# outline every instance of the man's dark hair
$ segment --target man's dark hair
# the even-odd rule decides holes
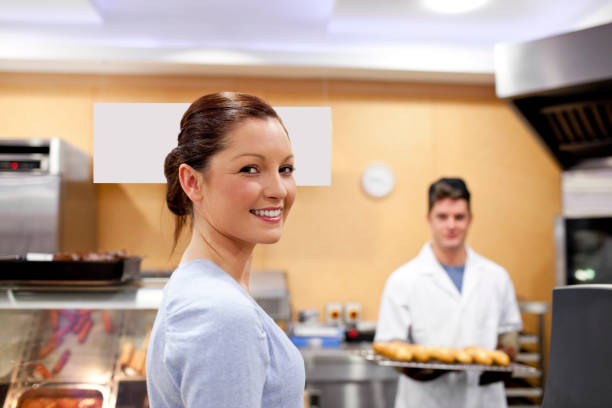
[[[470,193],[464,181],[460,178],[441,178],[430,185],[428,196],[428,205],[429,203],[428,211],[431,211],[436,202],[446,198],[450,198],[454,200],[461,199],[466,199],[468,211],[470,211]]]

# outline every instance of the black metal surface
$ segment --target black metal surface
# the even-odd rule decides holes
[[[121,381],[118,386],[116,408],[148,408],[149,406],[147,395],[146,381]]]
[[[612,308],[612,285],[585,285],[556,288],[553,293],[553,301],[551,343],[543,403],[543,408],[573,408],[608,407],[612,406],[612,387],[610,381],[612,374],[612,320],[609,315]]]
[[[523,96],[508,101],[531,129],[557,159],[563,168],[569,168],[585,159],[612,156],[612,80],[608,80],[597,83],[588,84]]]
[[[587,218],[568,218],[564,219],[566,237],[565,242],[566,263],[565,274],[566,281],[568,285],[601,283],[612,284],[612,217],[591,217]],[[575,273],[580,270],[592,270],[593,276],[579,280]]]
[[[505,100],[565,169],[570,168],[586,159],[612,156],[612,41],[612,22],[597,26],[525,42],[498,44],[495,48],[496,94]]]
[[[0,406],[3,406],[5,401],[8,390],[10,386],[10,384],[0,383]]]
[[[50,150],[49,145],[38,146],[30,145],[5,144],[0,144],[0,154],[49,154]]]
[[[111,282],[124,282],[137,277],[140,267],[141,257],[130,257],[112,261],[29,261],[21,259],[0,259],[0,281],[5,283],[50,284],[55,285],[59,284],[66,285],[71,283],[76,284],[93,284],[97,283],[104,284]]]

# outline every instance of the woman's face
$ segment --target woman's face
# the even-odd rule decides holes
[[[289,138],[278,120],[271,118],[266,119],[250,118],[237,125],[228,133],[225,148],[212,157],[204,174],[202,189],[203,197],[201,208],[194,208],[197,216],[201,215],[214,230],[231,239],[253,244],[262,243],[274,243],[280,239],[283,225],[295,198],[296,188],[293,176],[294,160]]]

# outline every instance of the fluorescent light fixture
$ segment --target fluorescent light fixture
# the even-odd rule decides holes
[[[89,0],[56,0],[52,1],[42,0],[27,0],[11,1],[5,0],[0,2],[0,21],[14,23],[45,24],[101,25],[104,21],[98,11]]]
[[[485,5],[489,0],[421,0],[424,7],[432,11],[440,13],[451,14],[455,14],[462,13],[474,10],[481,7]]]

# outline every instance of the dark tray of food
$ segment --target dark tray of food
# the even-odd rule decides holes
[[[33,254],[20,256],[6,257],[0,258],[0,281],[7,283],[34,285],[106,285],[116,283],[122,283],[134,279],[139,275],[140,269],[141,257],[128,256],[123,252],[88,252],[86,253]]]

